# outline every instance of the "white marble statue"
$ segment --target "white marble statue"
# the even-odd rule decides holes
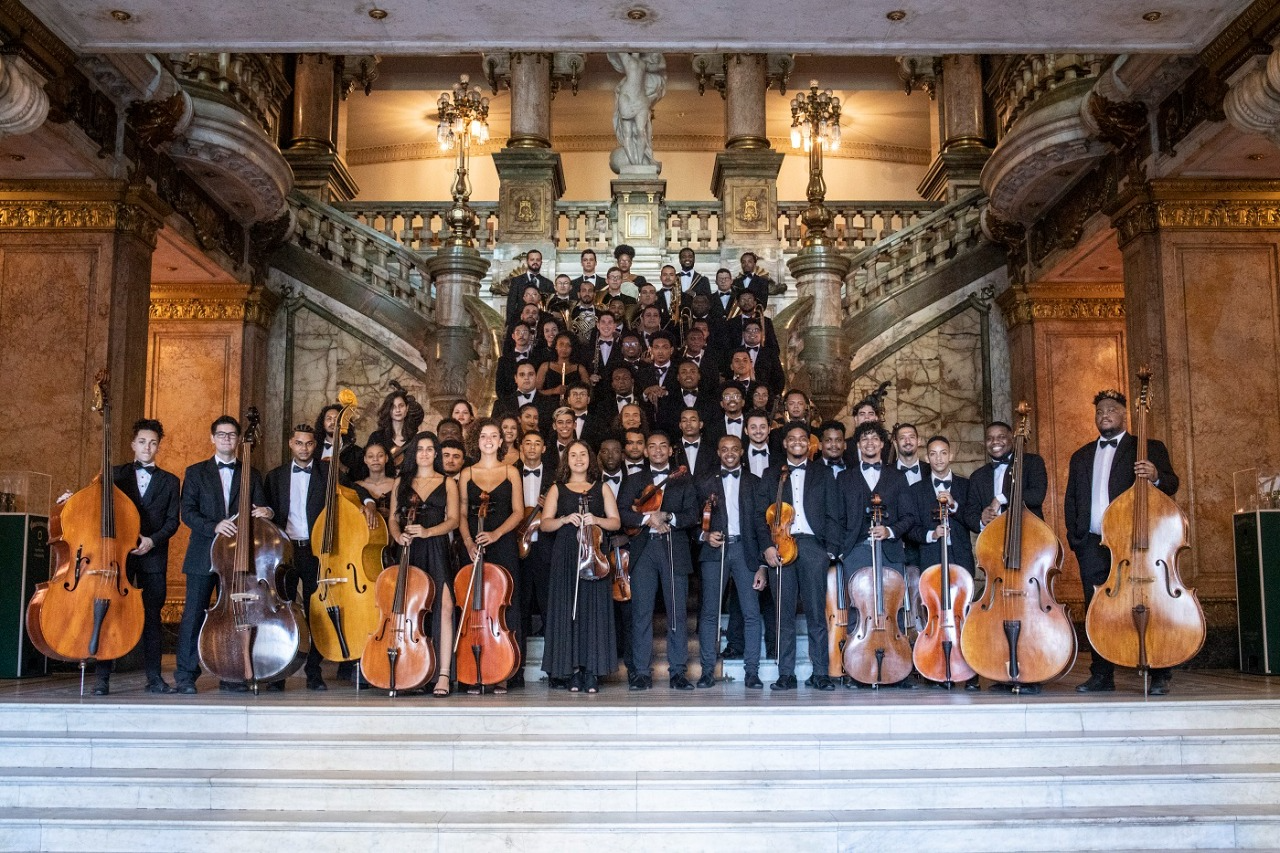
[[[652,137],[652,112],[654,105],[665,95],[666,73],[665,57],[660,53],[608,53],[607,57],[612,66],[624,76],[615,89],[616,95],[614,126],[620,146],[610,154],[610,168],[620,175],[624,166],[649,166],[660,172],[661,164],[653,158]]]

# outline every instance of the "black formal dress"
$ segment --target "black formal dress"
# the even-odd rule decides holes
[[[598,580],[577,580],[578,528],[565,523],[555,534],[551,554],[551,569],[546,618],[543,668],[551,678],[567,678],[580,667],[588,674],[603,678],[616,670],[618,657],[616,642],[611,582],[609,577]],[[555,515],[564,516],[580,511],[580,498],[586,496],[588,512],[603,517],[605,513],[602,484],[596,481],[582,496],[560,483]],[[574,618],[575,589],[577,596],[577,614]]]

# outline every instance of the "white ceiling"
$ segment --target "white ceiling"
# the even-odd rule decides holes
[[[1017,52],[1068,49],[1104,52],[1195,53],[1249,4],[1249,0],[1117,0],[1074,4],[1060,0],[966,0],[792,0],[724,0],[696,3],[685,0],[608,0],[591,4],[550,0],[274,0],[27,0],[25,4],[78,52],[209,51],[225,50],[405,54],[502,49],[602,51],[640,49],[687,52],[725,49],[822,53],[834,55],[928,52]],[[907,13],[902,21],[889,21],[886,14],[897,9]],[[644,21],[629,20],[627,12],[638,9],[646,14]],[[376,6],[388,14],[378,21],[367,14]],[[1144,13],[1161,12],[1156,22],[1143,21]],[[126,21],[113,19],[112,11],[129,13]]]

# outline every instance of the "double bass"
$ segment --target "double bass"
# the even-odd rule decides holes
[[[334,453],[328,468],[325,503],[311,530],[311,541],[319,563],[317,588],[310,598],[310,624],[313,643],[325,659],[340,662],[359,660],[369,638],[379,628],[380,620],[374,584],[383,568],[381,553],[388,541],[387,527],[379,515],[375,529],[370,529],[359,498],[353,489],[340,485],[338,457],[357,403],[356,395],[348,388],[339,394],[340,411],[336,428]]]
[[[92,482],[69,498],[55,512],[50,525],[54,569],[48,582],[38,584],[26,612],[27,633],[38,650],[50,658],[81,663],[82,675],[86,661],[113,660],[130,653],[141,637],[144,618],[141,592],[127,579],[126,558],[139,541],[141,523],[138,509],[121,489],[114,485],[110,461],[111,439],[108,373],[104,370],[96,376],[93,409],[103,417],[101,469]]]
[[[454,595],[461,612],[454,643],[454,653],[456,681],[480,688],[500,684],[515,674],[521,664],[521,656],[513,634],[506,624],[506,611],[512,600],[513,582],[507,570],[500,565],[484,561],[484,546],[477,545],[475,557],[470,568],[460,571],[454,582]],[[490,500],[489,494],[482,491],[478,508],[477,536],[484,531]],[[458,649],[464,636],[468,639],[471,655],[458,655]]]
[[[902,574],[884,568],[881,540],[873,538],[871,542],[871,565],[857,570],[847,581],[847,596],[858,613],[857,629],[847,640],[844,650],[844,669],[852,678],[875,687],[902,682],[912,672],[912,652],[905,633],[899,626],[899,613],[905,609],[905,580]],[[883,519],[882,499],[877,492],[871,495],[870,528],[881,526]]]
[[[919,584],[920,596],[928,615],[924,628],[917,637],[913,650],[913,659],[916,669],[929,680],[948,685],[969,680],[976,674],[963,657],[959,640],[973,594],[973,581],[964,567],[949,563],[950,513],[950,496],[944,493],[940,495],[937,509],[938,519],[944,533],[940,539],[940,562],[921,573]]]
[[[218,575],[218,597],[206,613],[197,644],[202,667],[222,680],[247,682],[256,693],[260,682],[285,679],[303,665],[311,644],[304,611],[297,603],[284,601],[278,594],[282,579],[279,567],[290,559],[293,546],[274,523],[252,516],[251,451],[257,439],[260,415],[252,406],[246,414],[246,429],[238,453],[240,480],[234,536],[216,535],[211,549],[211,570]]]
[[[1015,693],[1025,687],[1055,680],[1070,671],[1077,655],[1076,635],[1066,607],[1057,601],[1053,588],[1062,560],[1062,546],[1050,526],[1030,511],[1023,503],[1023,463],[1028,435],[1029,405],[1024,401],[1017,406],[1019,418],[1010,470],[1012,479],[1007,511],[997,517],[980,532],[975,547],[975,562],[985,572],[987,580],[983,595],[969,613],[965,628],[960,637],[962,656],[979,675],[1011,686]]]
[[[1175,502],[1145,477],[1137,476],[1132,486],[1111,502],[1103,513],[1101,540],[1113,556],[1107,581],[1097,589],[1086,615],[1085,628],[1094,653],[1117,665],[1136,668],[1143,674],[1144,693],[1149,685],[1149,669],[1177,667],[1198,653],[1206,638],[1206,621],[1196,593],[1182,584],[1177,565],[1187,548],[1187,520]],[[1148,423],[1151,371],[1144,366],[1139,369],[1140,391],[1137,406],[1137,463],[1148,460]]]
[[[409,547],[403,547],[398,565],[385,569],[375,583],[375,598],[382,617],[381,625],[366,643],[361,660],[361,671],[367,681],[395,697],[399,690],[413,690],[425,683],[435,674],[436,658],[425,617],[433,608],[436,595],[435,585],[430,576],[420,568],[409,564]],[[406,526],[414,524],[421,501],[417,493],[412,493],[407,508]]]

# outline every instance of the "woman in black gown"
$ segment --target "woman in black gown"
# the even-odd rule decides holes
[[[617,665],[612,584],[608,577],[597,580],[579,580],[577,565],[579,530],[584,523],[596,525],[606,532],[620,529],[620,519],[612,489],[603,488],[598,464],[587,443],[576,439],[567,447],[557,475],[557,481],[546,494],[541,529],[544,534],[555,534],[551,560],[551,570],[546,617],[543,668],[551,679],[568,680],[570,692],[598,693],[600,679],[612,674]],[[581,512],[584,498],[586,502],[586,513]]]
[[[484,561],[501,566],[511,576],[513,588],[519,571],[518,543],[515,531],[524,517],[523,488],[520,474],[514,466],[506,464],[498,457],[503,445],[500,425],[492,419],[484,419],[476,423],[476,438],[479,455],[478,461],[461,472],[459,483],[463,516],[467,519],[459,531],[470,559],[475,561],[478,545],[484,546]],[[484,532],[480,532],[479,508],[485,495],[488,499],[487,513],[484,523]],[[508,625],[519,624],[520,614],[509,607],[506,619]],[[502,694],[507,692],[508,682],[496,685],[493,693]],[[518,669],[513,679],[519,685],[523,684],[522,669]],[[479,687],[472,687],[467,692],[480,693]]]
[[[390,534],[402,547],[410,547],[410,564],[425,570],[436,585],[436,604],[432,618],[432,631],[436,647],[439,674],[433,692],[436,697],[450,694],[454,617],[452,587],[455,573],[448,555],[448,532],[459,527],[459,493],[457,483],[438,469],[438,439],[433,432],[420,432],[409,442],[392,497],[390,520]],[[407,508],[414,492],[421,501],[415,524],[407,524]]]

